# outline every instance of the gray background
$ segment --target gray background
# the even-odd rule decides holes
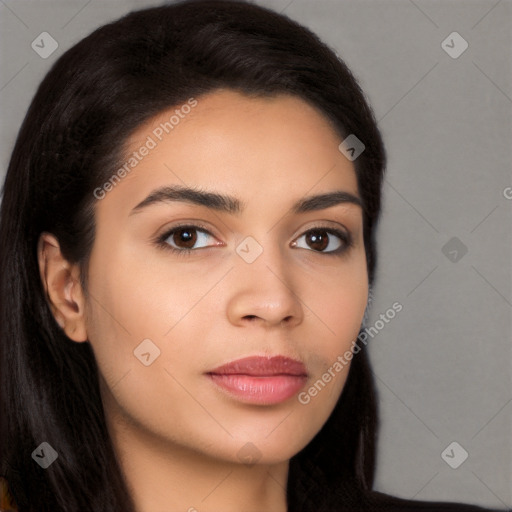
[[[403,497],[427,500],[461,501],[502,508],[512,506],[511,229],[511,191],[512,92],[511,88],[512,8],[511,1],[438,1],[402,0],[360,1],[269,0],[256,2],[282,12],[312,29],[344,59],[360,81],[374,109],[387,146],[389,161],[384,190],[384,208],[379,234],[379,269],[369,326],[397,300],[404,308],[371,340],[371,356],[379,393],[381,424],[376,489]],[[95,28],[138,7],[158,5],[151,1],[36,1],[0,0],[1,53],[0,96],[1,119],[0,150],[2,180],[20,124],[36,87],[51,65],[64,51]],[[60,46],[51,56],[44,60],[30,46],[42,31],[49,32]],[[470,45],[458,58],[452,58],[440,44],[456,30]],[[470,456],[455,470],[440,455],[455,440]],[[457,447],[448,455],[456,462],[462,450]],[[456,51],[461,45],[447,41]]]

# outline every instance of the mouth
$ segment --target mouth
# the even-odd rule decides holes
[[[266,357],[252,356],[225,364],[211,371],[206,374],[216,386],[231,397],[241,402],[265,405],[277,404],[287,400],[299,392],[304,385],[308,377],[306,367],[299,361],[283,356]]]

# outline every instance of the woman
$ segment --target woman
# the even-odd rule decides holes
[[[19,133],[6,178],[0,223],[2,396],[1,471],[20,511],[187,511],[483,510],[469,505],[404,501],[373,491],[377,419],[375,390],[361,334],[376,262],[375,231],[379,215],[385,150],[371,110],[348,68],[308,30],[269,10],[241,2],[199,1],[147,9],[100,28],[62,55],[41,84]]]

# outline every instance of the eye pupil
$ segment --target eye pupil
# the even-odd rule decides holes
[[[182,228],[175,231],[173,235],[173,240],[176,245],[180,246],[180,244],[185,244],[186,248],[192,248],[195,244],[197,240],[197,234],[195,233],[195,229],[186,228]]]
[[[313,245],[313,249],[320,251],[323,251],[328,245],[329,237],[326,231],[312,231],[307,236],[308,241],[308,245]]]

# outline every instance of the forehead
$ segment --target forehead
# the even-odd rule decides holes
[[[336,188],[358,195],[356,174],[353,165],[338,149],[341,138],[329,120],[315,107],[297,96],[281,94],[271,97],[254,97],[230,90],[219,90],[182,103],[162,112],[137,129],[128,140],[122,165],[128,163],[122,178],[107,195],[108,202],[122,199],[123,205],[133,207],[156,187],[175,184],[221,191],[239,197],[246,203],[257,201],[271,205],[288,201],[293,202],[310,191],[318,193]]]

